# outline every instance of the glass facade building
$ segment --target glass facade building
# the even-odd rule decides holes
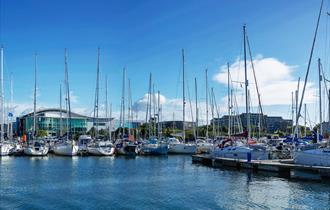
[[[66,114],[65,110],[53,109],[44,109],[46,110],[37,111],[36,116],[36,130],[42,130],[47,132],[49,136],[55,136],[59,135],[62,127],[62,134],[67,133],[67,123],[71,124],[71,130],[70,130],[72,134],[81,134],[87,132],[87,124],[90,119],[90,117],[85,116],[74,113],[71,113],[71,120],[66,120]],[[33,112],[23,116],[17,119],[18,123],[18,135],[21,136],[25,134],[31,133],[33,129],[33,125],[34,121]]]

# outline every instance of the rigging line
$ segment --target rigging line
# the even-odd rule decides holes
[[[324,83],[326,90],[327,90],[329,89],[328,88],[326,82],[327,81],[325,76],[324,73],[324,69],[322,63],[320,64],[322,75],[322,79]],[[327,95],[327,96],[329,99],[329,95],[328,91],[327,91],[326,91]]]
[[[326,22],[325,33],[325,45],[326,47],[324,49],[324,58],[328,58],[327,53],[328,55],[328,22],[329,24],[328,18],[326,18]],[[328,59],[325,59],[325,66],[327,69],[328,63]]]
[[[248,35],[246,35],[247,42],[249,54],[250,56],[251,66],[253,71],[253,75],[254,77],[255,83],[258,99],[259,106],[261,113],[262,115],[263,113],[263,111],[261,103],[261,99],[259,90],[257,81],[256,76],[254,65],[253,58],[252,60],[252,56],[249,40]]]
[[[0,0],[0,43],[4,42],[3,41],[4,32],[3,34],[4,25],[3,27],[4,23],[4,4],[3,0]]]
[[[178,99],[179,95],[179,93],[181,90],[181,83],[182,85],[181,80],[181,75],[182,71],[181,73],[182,64],[181,55],[180,58],[178,70],[179,73],[178,78],[176,82],[176,97],[174,98]]]
[[[189,101],[190,106],[191,116],[192,122],[194,122],[194,119],[192,106],[190,94],[189,84],[187,82],[187,89]]]
[[[306,109],[307,118],[310,128],[310,130],[313,126],[312,125],[312,121],[311,121],[308,109]]]
[[[322,11],[323,5],[323,0],[322,0],[320,8],[317,22],[317,26],[316,27],[314,36],[312,46],[308,63],[307,71],[306,73],[304,85],[303,90],[300,101],[299,106],[299,107],[296,119],[296,126],[298,123],[299,119],[303,102],[304,96],[305,91],[308,78],[310,67],[313,55],[315,43],[316,42],[316,38],[319,26],[320,19]]]

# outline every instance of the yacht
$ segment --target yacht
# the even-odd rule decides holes
[[[258,148],[252,148],[248,146],[227,146],[229,147],[220,148],[216,148],[212,153],[212,157],[217,157],[230,158],[237,159],[256,160],[268,160],[269,158],[269,151],[268,151],[265,149],[260,149],[262,148],[256,149]]]
[[[196,140],[197,146],[197,153],[210,153],[212,151],[214,144],[213,145],[213,140],[211,139],[203,140],[205,139],[198,139]]]
[[[159,142],[156,138],[152,138],[142,144],[140,153],[144,155],[167,155],[168,153],[168,145],[165,143]]]
[[[7,142],[3,142],[1,143],[0,144],[0,156],[5,156],[9,155],[13,148],[14,148],[13,145]]]
[[[124,155],[133,156],[137,155],[139,151],[137,145],[127,139],[118,139],[115,143],[116,154],[120,155]]]
[[[43,141],[40,141],[36,140],[37,127],[36,110],[36,106],[37,102],[36,101],[37,81],[37,54],[35,54],[35,58],[34,79],[34,102],[33,119],[32,136],[32,140],[30,145],[29,143],[25,149],[24,147],[24,154],[31,156],[44,156],[48,154],[49,148],[49,147],[45,145]]]
[[[69,82],[68,65],[67,50],[65,49],[64,63],[65,65],[65,82],[66,96],[65,94],[66,100],[66,130],[67,132],[65,136],[66,141],[60,142],[54,145],[53,150],[54,154],[58,155],[69,156],[75,156],[78,154],[78,150],[79,148],[75,141],[75,140],[72,139],[71,130],[72,130],[71,123],[71,114],[70,95]]]
[[[185,143],[181,142],[176,138],[168,138],[168,153],[175,154],[195,154],[197,151],[197,145],[195,144]]]
[[[88,135],[80,135],[78,139],[78,150],[81,151],[87,151],[87,147],[89,143],[90,144],[92,141],[92,137]]]
[[[330,148],[324,147],[326,148],[314,148],[312,149],[307,146],[299,148],[293,153],[294,164],[298,164],[313,166],[321,166],[330,167]]]
[[[91,143],[87,146],[87,150],[90,155],[101,156],[111,156],[115,154],[115,149],[111,143],[110,141],[99,141],[97,142]]]
[[[10,152],[10,154],[16,156],[20,156],[24,155],[24,148],[22,144],[23,143],[17,142],[15,143],[14,144],[14,145]]]
[[[48,154],[49,148],[48,146],[41,141],[33,141],[31,145],[30,143],[25,149],[24,147],[24,154],[30,156],[44,156]]]
[[[68,156],[76,156],[78,153],[78,145],[76,145],[74,141],[65,141],[67,142],[63,142],[55,144],[53,148],[53,151],[55,155]]]

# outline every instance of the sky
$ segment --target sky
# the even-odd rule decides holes
[[[0,0],[0,39],[5,51],[5,84],[6,98],[9,98],[9,79],[12,74],[14,86],[14,100],[16,116],[31,110],[33,106],[34,54],[38,53],[38,108],[59,107],[59,90],[64,78],[64,48],[68,49],[69,78],[73,111],[83,114],[91,115],[93,108],[96,78],[97,48],[101,48],[100,68],[101,72],[100,91],[101,110],[104,106],[105,94],[105,75],[109,77],[109,99],[112,104],[114,117],[119,115],[121,97],[122,73],[124,66],[131,83],[132,101],[140,119],[144,119],[145,106],[148,90],[149,74],[152,73],[155,92],[159,90],[162,96],[161,100],[164,120],[177,119],[182,119],[182,96],[181,49],[185,50],[186,89],[187,95],[187,113],[190,113],[189,97],[194,107],[194,77],[198,80],[198,105],[200,109],[200,118],[205,120],[205,69],[208,68],[208,86],[213,89],[220,115],[227,113],[227,62],[229,62],[233,81],[244,81],[244,69],[242,65],[242,26],[246,25],[263,106],[265,114],[282,116],[290,119],[291,93],[296,89],[298,77],[304,78],[320,5],[319,0],[273,0],[269,1],[251,0],[247,1],[239,0],[169,0],[165,1],[153,0],[92,0],[59,0],[55,1],[35,0]],[[321,57],[326,77],[330,74],[329,63],[329,18],[326,14],[330,2],[325,1],[320,27],[311,68],[311,74],[307,85],[308,89],[305,96],[311,122],[317,122],[317,58]],[[248,74],[250,85],[252,111],[256,111],[257,101],[251,67],[249,63]],[[243,90],[238,83],[233,82],[239,109],[244,110]],[[324,110],[324,118],[328,114]]]

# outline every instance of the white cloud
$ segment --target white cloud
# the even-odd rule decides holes
[[[146,111],[149,97],[149,93],[145,93],[143,97],[136,101],[133,105],[133,111]],[[162,105],[166,103],[167,102],[165,96],[164,97],[161,93],[159,96],[160,105]],[[151,95],[152,98],[151,99],[152,105],[153,103],[157,104],[158,102],[158,94],[156,93],[155,93],[153,98],[152,96],[154,95]]]
[[[283,62],[282,62],[275,58],[264,58],[259,55],[253,61],[256,73],[257,82],[258,84],[261,97],[262,105],[287,105],[291,104],[291,92],[297,89],[297,78],[293,76],[296,66],[290,66]],[[233,64],[230,65],[230,71],[232,80],[238,82],[236,81],[244,82],[244,61],[240,60],[236,60]],[[252,105],[256,106],[258,103],[257,95],[255,85],[251,63],[249,61],[248,66],[248,74],[249,88],[251,96]],[[218,82],[227,85],[227,66],[223,64],[220,68],[218,73],[214,75],[213,79]],[[311,103],[315,100],[314,96],[315,90],[313,83],[307,83],[304,101],[306,103]],[[238,89],[236,95],[242,95],[244,92],[244,84],[241,88],[236,82],[232,85]],[[244,106],[245,100],[238,100],[239,106]],[[303,86],[303,81],[300,82],[300,94]]]
[[[160,95],[161,113],[161,121],[182,120],[183,118],[183,112],[182,114],[183,109],[182,98],[167,98],[163,95]],[[146,120],[146,109],[148,98],[148,94],[144,94],[144,96],[138,100],[133,104],[133,109],[139,120]],[[186,121],[191,121],[192,119],[196,119],[195,107],[195,103],[191,101],[191,106],[188,98],[187,99],[185,107],[185,117]],[[199,120],[200,124],[205,124],[206,120],[206,102],[198,102],[199,116]],[[209,106],[209,120],[211,120],[211,109]],[[157,101],[157,94],[155,94],[156,98],[155,100]],[[153,105],[152,107],[152,113],[153,111]]]
[[[70,92],[70,102],[74,103],[78,103],[78,96],[73,93],[75,92],[71,91]]]

